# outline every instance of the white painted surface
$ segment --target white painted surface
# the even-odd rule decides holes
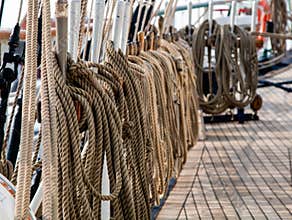
[[[71,55],[74,61],[75,60],[76,62],[77,58],[77,55],[78,41],[80,29],[80,14],[81,4],[81,0],[70,0],[69,3],[69,7],[68,26],[68,51]]]
[[[0,175],[0,220],[14,220],[14,216],[15,200],[12,194],[12,193],[15,194],[15,188],[1,173]],[[32,215],[32,213],[30,213],[31,215],[31,219],[33,220],[37,219]],[[5,184],[5,188],[4,186]],[[9,192],[8,190],[9,188]]]
[[[124,13],[124,2],[121,0],[119,0],[117,3],[115,11],[115,15],[113,25],[113,32],[112,39],[114,43],[114,46],[116,50],[120,48],[121,46],[121,34],[123,21]]]
[[[231,32],[235,31],[234,30],[235,21],[236,17],[236,9],[237,3],[236,1],[232,1],[231,11],[230,18],[230,22]]]
[[[99,61],[101,49],[102,37],[102,30],[104,22],[105,5],[105,1],[103,0],[95,0],[94,4],[93,23],[93,27],[92,44],[92,48],[91,61],[98,63]]]

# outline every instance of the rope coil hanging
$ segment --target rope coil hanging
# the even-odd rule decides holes
[[[147,69],[143,74],[146,79],[141,79],[144,86],[145,94],[149,103],[147,106],[149,131],[151,129],[151,134],[153,146],[153,160],[149,167],[154,167],[154,178],[151,183],[151,201],[159,205],[160,203],[159,198],[164,197],[168,189],[168,181],[180,173],[182,166],[186,159],[188,146],[194,146],[196,142],[198,126],[197,121],[197,102],[195,76],[193,74],[193,65],[191,57],[190,49],[185,42],[168,43],[167,41],[161,40],[161,47],[158,51],[152,50],[141,51],[138,56],[129,56],[129,61],[136,66],[141,66]],[[185,82],[192,84],[188,87]],[[171,57],[169,50],[171,50]]]
[[[30,185],[33,172],[37,169],[43,170],[41,175],[43,189],[41,217],[45,219],[102,219],[102,201],[110,201],[111,207],[110,215],[112,219],[150,219],[152,206],[160,204],[160,199],[165,198],[171,178],[178,176],[187,157],[187,149],[196,144],[198,131],[197,108],[196,79],[193,74],[194,66],[190,49],[185,41],[169,42],[163,40],[160,49],[141,52],[139,56],[126,56],[120,51],[116,52],[112,42],[106,43],[104,63],[100,64],[84,61],[79,58],[76,62],[69,57],[66,62],[66,68],[62,66],[52,48],[50,32],[50,0],[42,0],[42,31],[41,86],[40,92],[41,108],[41,128],[35,142],[33,132],[36,119],[36,82],[37,58],[36,54],[37,30],[37,4],[30,0],[29,4],[28,22],[27,49],[24,77],[24,104],[22,136],[19,157],[12,180],[17,184],[16,209],[15,207],[16,219],[26,219],[29,212]],[[102,177],[104,157],[106,157],[109,177],[110,194],[102,194]],[[87,1],[82,1],[81,29],[83,30]],[[83,36],[79,35],[79,56],[82,49]],[[67,5],[62,4],[58,10],[66,9]]]
[[[193,53],[198,85],[197,84],[200,103],[201,107],[205,113],[214,114],[219,114],[230,108],[244,108],[252,102],[256,94],[257,82],[257,65],[258,67],[257,54],[255,44],[255,39],[246,32],[235,25],[234,30],[232,33],[229,26],[220,26],[214,20],[210,37],[209,35],[209,22],[205,21],[194,33],[193,38]]]

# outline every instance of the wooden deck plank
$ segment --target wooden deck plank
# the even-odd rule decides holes
[[[257,141],[253,139],[246,135],[242,135],[245,139],[247,144],[242,144],[238,142],[238,146],[240,146],[245,158],[247,158],[246,163],[247,165],[251,165],[248,170],[248,174],[252,177],[260,192],[264,196],[262,200],[257,200],[258,204],[267,208],[263,209],[266,215],[270,218],[275,218],[280,215],[276,209],[272,209],[274,205],[281,205],[285,206],[285,202],[284,204],[279,197],[278,193],[276,193],[276,189],[278,189],[276,183],[273,188],[270,183],[277,182],[277,181],[272,174],[266,167],[273,168],[273,166],[270,160],[266,160],[266,162],[262,161],[263,157],[259,157],[253,148],[260,148],[261,145],[257,145]],[[233,129],[232,132],[239,135],[239,137],[242,132],[246,132],[250,129],[242,129],[239,131],[238,127],[234,128],[229,125],[229,129]],[[266,204],[268,200],[269,205]],[[271,198],[273,199],[271,202]],[[289,212],[289,208],[287,211]]]
[[[217,143],[221,143],[220,139],[225,139],[229,141],[229,144],[224,146],[223,147],[222,153],[226,153],[229,159],[228,163],[231,163],[232,171],[233,176],[235,173],[235,180],[237,180],[237,185],[235,182],[235,186],[242,186],[242,191],[240,195],[244,198],[248,206],[249,211],[252,213],[252,216],[264,217],[266,216],[263,207],[258,204],[262,201],[267,203],[267,201],[263,198],[264,196],[259,189],[253,177],[249,173],[248,171],[250,164],[245,165],[248,158],[242,158],[241,154],[243,153],[241,149],[239,149],[239,143],[237,143],[235,138],[233,139],[233,143],[230,144],[229,136],[227,136],[227,133],[224,133],[225,136],[218,138]],[[221,130],[220,133],[223,131],[219,124],[218,126]],[[237,149],[232,148],[234,144]],[[219,130],[215,132],[219,134]]]
[[[257,122],[248,122],[243,125],[232,123],[206,125],[207,141],[199,143],[199,148],[195,147],[190,150],[188,159],[180,176],[177,183],[161,211],[157,219],[257,219],[292,219],[292,192],[288,149],[292,149],[292,95],[274,87],[269,87],[258,90],[264,100],[264,105],[259,114],[261,120]],[[270,80],[281,81],[292,78],[292,69]]]

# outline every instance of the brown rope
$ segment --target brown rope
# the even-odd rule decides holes
[[[221,27],[214,20],[212,30],[212,35],[208,37],[209,31],[209,22],[205,21],[194,33],[193,38],[193,57],[196,67],[195,72],[197,76],[197,86],[199,97],[201,107],[205,113],[214,114],[219,114],[230,108],[243,108],[252,102],[256,94],[257,82],[257,68],[258,64],[255,43],[255,39],[235,25],[233,34],[228,26]],[[215,51],[215,56],[212,58],[212,51]],[[206,47],[208,51],[206,55]]]
[[[144,92],[143,94],[146,105],[146,125],[148,128],[153,150],[148,163],[149,170],[152,175],[150,179],[151,204],[160,204],[159,198],[165,197],[168,187],[169,180],[179,174],[186,157],[188,146],[196,143],[198,126],[197,121],[197,104],[189,105],[193,101],[197,102],[195,77],[192,71],[194,70],[192,59],[188,60],[191,55],[189,47],[181,42],[177,42],[177,45],[162,41],[162,48],[158,51],[141,51],[139,57],[133,56],[129,56],[129,60],[131,64],[139,73],[140,82]],[[182,60],[181,64],[184,68],[181,69],[178,64],[178,57]],[[194,82],[190,87],[185,86],[187,81]],[[187,89],[193,89],[194,93],[189,93]],[[195,117],[190,117],[191,113]]]
[[[276,33],[280,33],[284,34],[286,31],[288,18],[286,1],[284,0],[272,0],[271,3],[271,7],[273,26],[273,32]],[[271,37],[272,48],[275,54],[278,55],[286,52],[286,39],[283,38],[283,36],[278,36],[277,38],[273,37],[272,39]]]

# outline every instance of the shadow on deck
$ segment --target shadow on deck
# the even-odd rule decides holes
[[[174,188],[156,219],[257,219],[292,219],[292,192],[288,148],[292,149],[292,95],[272,87],[258,90],[264,100],[264,105],[259,114],[261,121],[249,122],[242,125],[235,123],[227,123],[207,125],[206,129],[207,137],[206,142],[201,142],[195,147],[190,150],[188,160]],[[292,71],[282,74],[281,78],[292,78]]]

